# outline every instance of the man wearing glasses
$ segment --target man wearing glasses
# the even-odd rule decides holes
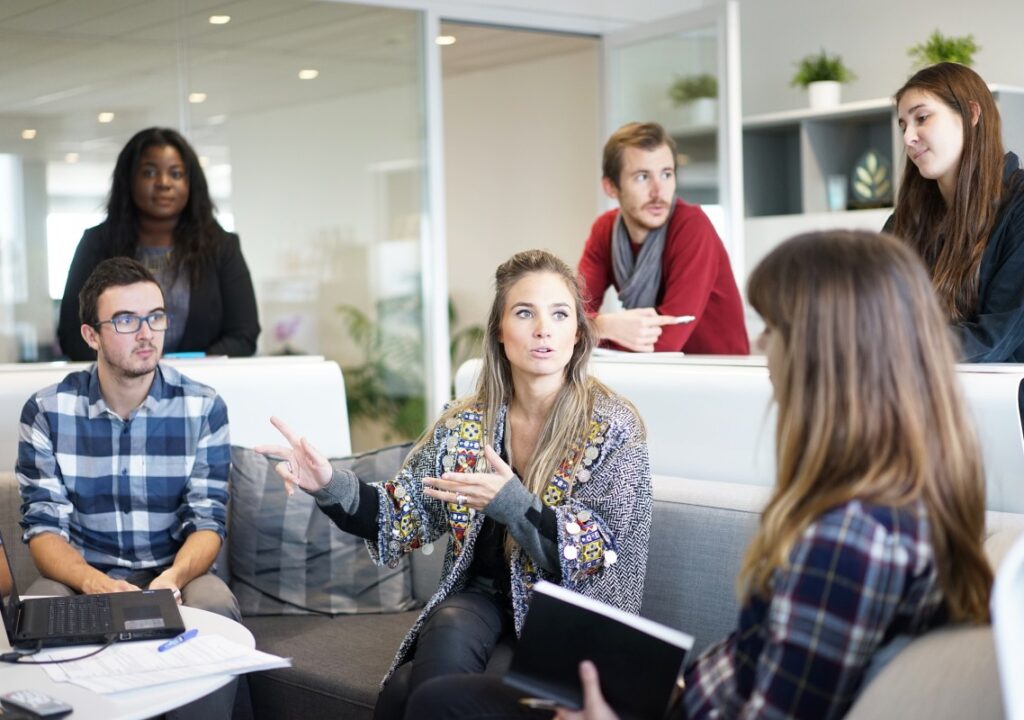
[[[209,571],[224,539],[230,452],[227,409],[215,391],[160,363],[165,331],[174,320],[165,312],[162,291],[151,273],[134,259],[119,256],[100,263],[84,285],[80,295],[81,336],[97,353],[97,363],[37,393],[26,402],[21,417],[17,471],[22,499],[22,535],[43,578],[32,585],[27,594],[61,594],[114,592],[152,588],[170,588],[181,602],[239,620],[237,601],[224,583]]]

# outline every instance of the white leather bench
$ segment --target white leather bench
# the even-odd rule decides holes
[[[344,384],[338,364],[318,356],[282,356],[277,357],[221,359],[179,359],[166,361],[191,378],[215,388],[227,405],[232,443],[249,447],[265,443],[280,443],[282,438],[269,422],[270,414],[278,414],[331,458],[352,454]],[[22,407],[32,394],[63,379],[68,373],[89,367],[89,363],[58,363],[38,364],[0,364],[0,471],[13,470],[17,456],[18,426]]]

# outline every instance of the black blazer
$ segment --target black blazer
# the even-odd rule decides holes
[[[254,354],[260,329],[252,280],[241,250],[238,235],[224,232],[212,263],[205,266],[198,283],[191,287],[188,316],[178,351],[201,351],[211,355],[250,356]],[[104,240],[101,225],[89,229],[85,232],[76,250],[69,272],[60,309],[57,333],[62,351],[72,360],[95,360],[96,354],[81,337],[79,313],[79,293],[89,275],[100,262],[114,255]]]

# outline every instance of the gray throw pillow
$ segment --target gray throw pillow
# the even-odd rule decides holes
[[[300,490],[289,496],[271,461],[250,449],[232,445],[232,467],[230,479],[229,542],[231,585],[243,615],[338,614],[399,612],[413,608],[410,566],[405,559],[396,568],[378,567],[371,561],[363,539],[342,532],[319,510],[313,498]],[[363,483],[394,478],[411,446],[406,443],[355,456],[330,460],[336,468],[353,470]]]

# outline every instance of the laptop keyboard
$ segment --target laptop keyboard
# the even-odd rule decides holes
[[[49,636],[94,634],[103,634],[111,631],[112,627],[109,597],[102,595],[82,595],[59,599],[62,601],[49,603],[48,628],[47,632]]]

